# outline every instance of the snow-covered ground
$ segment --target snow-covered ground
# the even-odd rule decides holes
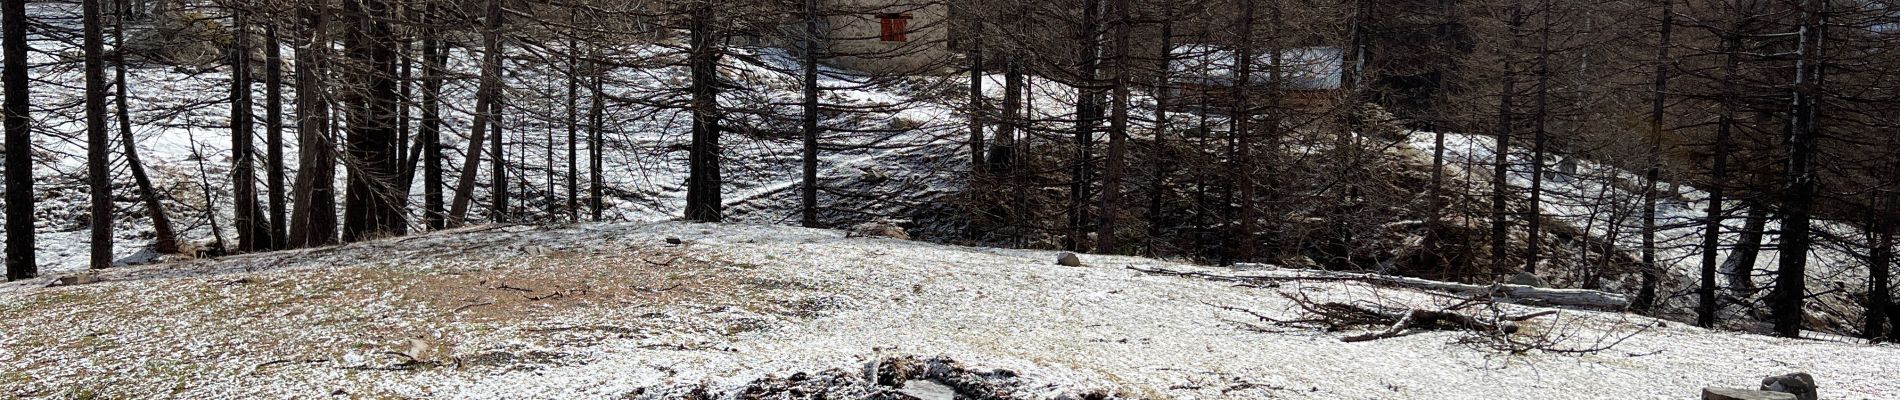
[[[1462,332],[1432,332],[1361,343],[1341,343],[1342,333],[1295,330],[1273,333],[1247,329],[1259,320],[1218,306],[1245,308],[1283,319],[1297,314],[1282,292],[1340,301],[1381,301],[1424,306],[1449,300],[1423,293],[1344,282],[1291,282],[1277,288],[1249,288],[1201,279],[1143,274],[1128,265],[1214,273],[1239,273],[1140,258],[1082,256],[1083,267],[1057,266],[1052,252],[972,248],[883,239],[849,238],[837,231],[748,225],[611,223],[542,228],[494,226],[325,248],[106,270],[103,283],[43,289],[44,280],[0,284],[0,394],[21,397],[56,397],[78,393],[135,398],[226,398],[348,396],[480,399],[653,397],[668,387],[704,384],[717,398],[759,378],[836,368],[854,370],[879,358],[906,355],[949,357],[976,368],[1001,368],[1021,374],[1017,395],[1036,399],[1101,390],[1127,398],[1472,398],[1693,398],[1703,386],[1752,387],[1764,376],[1800,371],[1814,373],[1827,399],[1888,399],[1900,397],[1900,348],[1736,334],[1622,314],[1565,310],[1525,330],[1566,332],[1564,346],[1586,347],[1626,337],[1610,350],[1584,355],[1498,353],[1461,343]]]

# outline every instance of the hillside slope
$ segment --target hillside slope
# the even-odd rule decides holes
[[[1427,304],[1449,301],[1436,295],[1336,281],[1290,281],[1276,288],[1250,288],[1195,278],[1149,275],[1125,267],[1140,266],[1218,273],[1228,272],[1141,258],[1084,256],[1082,267],[1058,266],[1054,253],[950,246],[883,239],[845,238],[842,232],[766,226],[620,223],[559,227],[491,226],[328,248],[138,266],[104,271],[102,283],[47,288],[48,278],[0,285],[0,380],[0,393],[10,397],[253,398],[346,394],[353,397],[480,398],[680,398],[696,391],[721,399],[795,376],[854,376],[867,363],[900,356],[947,357],[975,370],[1004,369],[1009,394],[1027,399],[1100,392],[1128,398],[1692,398],[1702,386],[1751,386],[1763,376],[1798,371],[1814,373],[1828,399],[1896,398],[1900,385],[1884,372],[1900,369],[1900,348],[1773,338],[1712,331],[1623,314],[1564,310],[1535,329],[1562,330],[1570,347],[1622,341],[1610,350],[1583,355],[1498,353],[1458,342],[1460,332],[1432,332],[1361,343],[1341,343],[1339,333],[1297,330],[1270,332],[1247,329],[1259,320],[1218,306],[1239,307],[1279,318],[1294,318],[1294,304],[1276,292],[1299,293],[1319,299]]]

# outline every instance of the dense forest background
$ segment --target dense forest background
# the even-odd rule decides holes
[[[1803,329],[1891,341],[1893,237],[1900,214],[1900,107],[1893,56],[1900,11],[1881,1],[1776,0],[1694,1],[1225,0],[891,1],[130,0],[4,1],[8,279],[38,276],[45,249],[84,248],[83,265],[97,268],[177,254],[204,256],[333,245],[480,224],[670,219],[798,224],[810,227],[896,226],[921,239],[954,243],[1174,257],[1225,265],[1255,263],[1407,275],[1443,280],[1585,288],[1633,294],[1638,312],[1797,337]]]

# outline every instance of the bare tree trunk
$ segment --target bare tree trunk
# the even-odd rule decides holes
[[[153,251],[163,254],[179,253],[179,245],[168,214],[139,156],[130,116],[127,71],[125,56],[126,51],[117,50],[113,51],[116,86],[115,104],[117,109],[116,118],[128,168],[132,174],[143,204],[152,222],[154,235]],[[126,21],[131,14],[129,1],[120,0],[118,6],[120,13],[114,32],[116,49],[125,49]]]
[[[492,115],[488,123],[489,153],[490,157],[491,203],[489,210],[493,222],[511,222],[516,217],[510,206],[510,191],[508,181],[508,160],[504,145],[503,125],[504,121],[503,117],[506,106],[506,94],[500,87],[505,77],[506,60],[503,55],[497,54],[497,87],[488,105],[488,114]],[[521,148],[522,162],[525,167],[525,148]],[[525,169],[522,179],[526,180]]]
[[[1786,173],[1788,183],[1782,198],[1782,229],[1776,286],[1770,302],[1776,334],[1792,338],[1800,336],[1806,291],[1806,267],[1808,254],[1812,245],[1811,226],[1812,205],[1816,196],[1819,176],[1814,165],[1820,128],[1819,120],[1824,80],[1822,48],[1828,3],[1824,0],[1804,0],[1802,9],[1796,76],[1792,85],[1794,98],[1789,138],[1789,160]]]
[[[1208,243],[1208,236],[1213,232],[1208,220],[1209,215],[1214,213],[1213,207],[1209,207],[1209,186],[1208,173],[1210,169],[1204,166],[1193,171],[1194,183],[1193,203],[1195,210],[1190,217],[1194,232],[1192,241],[1196,257],[1207,258],[1213,249]],[[1212,147],[1209,143],[1212,129],[1208,114],[1211,107],[1209,94],[1203,93],[1199,97],[1200,103],[1196,109],[1197,127],[1195,131],[1197,149],[1207,149]]]
[[[1887,314],[1893,306],[1892,289],[1890,279],[1894,240],[1894,229],[1888,221],[1888,217],[1875,212],[1873,223],[1869,224],[1868,237],[1869,251],[1868,255],[1869,277],[1868,295],[1865,306],[1865,324],[1862,337],[1875,342],[1892,339],[1887,326],[1891,315]],[[1878,206],[1883,201],[1875,201]]]
[[[442,152],[441,140],[442,122],[440,114],[441,90],[444,78],[442,71],[446,62],[447,52],[434,25],[438,19],[437,3],[431,2],[425,8],[423,17],[422,40],[422,51],[423,65],[421,95],[421,118],[418,134],[423,142],[424,220],[429,229],[441,229],[447,226],[444,202]]]
[[[1116,219],[1121,215],[1120,206],[1129,120],[1130,95],[1129,84],[1132,65],[1130,56],[1132,15],[1130,0],[1112,0],[1110,4],[1115,14],[1114,65],[1116,75],[1112,84],[1112,99],[1110,128],[1099,214],[1095,253],[1111,254],[1119,252],[1116,234]]]
[[[1075,111],[1076,126],[1074,134],[1075,154],[1071,174],[1070,200],[1067,212],[1069,218],[1067,233],[1063,241],[1064,249],[1079,252],[1087,234],[1088,206],[1092,176],[1092,146],[1097,108],[1096,70],[1099,64],[1098,24],[1100,17],[1100,0],[1083,0],[1083,18],[1079,38],[1080,52],[1077,63],[1078,72],[1075,85],[1077,100]]]
[[[720,137],[717,65],[721,50],[717,48],[716,17],[713,4],[694,4],[689,17],[690,42],[689,47],[689,61],[691,72],[691,109],[693,121],[692,139],[689,157],[689,171],[687,201],[685,215],[686,220],[700,222],[720,222],[723,218],[723,204],[721,198],[722,181],[719,161],[721,156],[718,142]]]
[[[577,52],[581,44],[575,37],[570,36],[565,50],[567,54],[566,110],[567,114],[565,123],[567,131],[566,142],[567,147],[566,166],[566,212],[569,223],[580,223],[579,213],[578,156],[578,133],[580,124],[579,119],[578,99],[580,88],[580,58]],[[570,26],[574,20],[574,14],[571,9],[568,14]]]
[[[0,84],[4,84],[4,102],[6,147],[5,168],[5,194],[7,218],[6,266],[8,280],[31,279],[38,275],[36,259],[32,151],[29,89],[27,28],[29,24],[25,9],[26,0],[4,0],[0,5],[0,31],[5,35],[0,40],[0,52],[4,52],[4,72],[0,72]]]
[[[591,80],[590,85],[589,131],[590,186],[589,205],[592,220],[600,222],[603,218],[604,193],[603,156],[605,141],[603,137],[604,109],[603,82],[608,70],[605,63],[590,63]]]
[[[996,143],[992,146],[985,162],[989,163],[988,171],[999,176],[1014,176],[1014,152],[1019,131],[1026,131],[1023,125],[1026,120],[1026,113],[1023,106],[1023,93],[1027,88],[1020,62],[1014,59],[1006,59],[1005,64],[1004,95],[1002,107],[1002,118],[995,134]]]
[[[232,182],[234,201],[234,227],[237,231],[238,252],[247,252],[270,249],[270,233],[268,217],[262,213],[257,199],[255,169],[254,116],[252,92],[250,28],[250,5],[248,1],[240,0],[231,9],[233,24],[230,60],[231,76],[231,98]]]
[[[1758,205],[1748,205],[1748,214],[1745,218],[1743,229],[1739,232],[1739,236],[1729,255],[1723,262],[1721,270],[1727,277],[1729,284],[1728,288],[1734,296],[1743,297],[1751,296],[1758,290],[1753,279],[1755,267],[1766,231],[1766,222],[1771,219],[1766,206]]]
[[[1253,51],[1255,20],[1255,1],[1248,0],[1241,3],[1239,31],[1232,68],[1236,71],[1233,84],[1233,107],[1229,116],[1232,126],[1230,131],[1228,169],[1229,176],[1238,192],[1239,199],[1233,199],[1232,191],[1226,192],[1223,207],[1238,202],[1236,213],[1228,215],[1229,223],[1234,224],[1233,237],[1225,240],[1227,247],[1222,253],[1221,265],[1230,264],[1236,260],[1250,260],[1253,256],[1254,246],[1253,217],[1254,177],[1248,163],[1252,162],[1251,126],[1252,110],[1249,94],[1256,55]]]
[[[1725,190],[1728,177],[1728,163],[1735,112],[1734,98],[1736,94],[1724,88],[1720,101],[1720,111],[1714,145],[1707,211],[1704,218],[1704,234],[1702,244],[1700,283],[1698,290],[1697,325],[1707,328],[1714,327],[1718,308],[1716,290],[1720,239],[1724,214]],[[1725,55],[1724,80],[1734,82],[1738,65],[1739,40],[1731,33],[1723,33],[1723,47]]]
[[[1544,161],[1547,151],[1548,134],[1550,77],[1548,62],[1550,55],[1551,2],[1547,0],[1541,2],[1541,18],[1540,41],[1537,63],[1537,89],[1534,101],[1532,160],[1531,161],[1531,183],[1528,203],[1526,207],[1527,238],[1524,273],[1535,273],[1541,260],[1542,221],[1542,192]]]
[[[1657,223],[1656,219],[1658,195],[1657,186],[1660,179],[1661,158],[1667,84],[1669,79],[1669,50],[1672,45],[1671,38],[1673,23],[1673,1],[1662,0],[1662,20],[1656,65],[1654,89],[1649,132],[1649,160],[1645,175],[1642,241],[1642,282],[1634,307],[1639,310],[1646,310],[1654,305],[1656,298],[1656,283],[1659,266],[1656,259],[1655,238]]]
[[[972,174],[980,174],[986,165],[985,156],[986,146],[984,128],[986,123],[987,107],[983,84],[986,77],[983,38],[983,22],[979,16],[965,16],[973,19],[970,38],[970,49],[968,53],[969,69],[969,111],[971,164]]]
[[[350,134],[346,141],[351,167],[347,188],[343,240],[349,242],[403,235],[406,229],[402,207],[402,192],[398,187],[401,157],[398,153],[399,131],[399,96],[394,35],[388,22],[375,16],[392,15],[393,10],[381,0],[344,0],[344,14],[354,27],[346,42],[350,59],[358,64],[352,71],[362,97],[351,102],[349,121]]]
[[[110,268],[113,262],[113,211],[110,169],[110,139],[107,131],[106,110],[107,81],[104,76],[103,37],[103,7],[100,0],[82,0],[83,13],[85,104],[88,158],[88,180],[91,194],[90,221],[91,240],[90,247],[90,269]]]
[[[266,58],[265,75],[266,98],[265,102],[267,201],[270,214],[270,248],[282,248],[287,238],[287,197],[285,185],[285,164],[283,150],[283,129],[282,60],[276,16],[273,12],[265,26],[265,54]]]
[[[803,140],[802,181],[800,195],[801,225],[807,227],[818,227],[817,204],[818,168],[818,146],[821,129],[819,122],[819,93],[817,67],[821,45],[818,41],[822,33],[819,29],[818,0],[804,0],[805,19],[804,60],[802,83],[803,95],[802,134]],[[981,140],[980,127],[977,127],[976,139]],[[980,146],[980,142],[973,142],[973,146]]]
[[[1896,312],[1900,312],[1900,303],[1895,302],[1892,295],[1891,270],[1894,258],[1895,215],[1891,215],[1891,210],[1900,203],[1900,190],[1894,187],[1900,182],[1900,159],[1894,159],[1888,167],[1889,174],[1881,180],[1881,184],[1873,193],[1872,221],[1869,225],[1869,280],[1864,337],[1873,342],[1891,342],[1900,341],[1900,326],[1892,323]],[[1890,137],[1888,143],[1891,150],[1899,141]],[[1890,160],[1894,153],[1888,152]]]
[[[1439,105],[1432,108],[1434,114],[1425,121],[1425,128],[1432,133],[1434,142],[1433,149],[1432,170],[1429,197],[1429,211],[1426,234],[1422,248],[1435,253],[1440,239],[1437,233],[1441,231],[1444,214],[1445,134],[1446,126],[1440,126],[1440,122],[1446,118],[1446,107],[1449,97],[1444,78],[1453,69],[1452,64],[1456,62],[1450,50],[1455,46],[1451,42],[1450,28],[1453,24],[1449,19],[1454,18],[1452,7],[1454,1],[1446,0],[1439,0],[1443,17],[1449,20],[1439,23],[1435,29],[1435,45],[1440,46],[1440,54],[1445,58],[1445,64],[1431,74],[1432,89]]]
[[[1507,55],[1504,60],[1496,136],[1494,171],[1492,193],[1492,215],[1491,238],[1493,265],[1493,273],[1504,273],[1509,270],[1506,263],[1508,240],[1510,227],[1508,202],[1509,194],[1509,143],[1515,127],[1513,104],[1515,89],[1516,74],[1514,57]],[[1522,6],[1513,6],[1510,18],[1510,34],[1513,43],[1512,50],[1521,47],[1516,44],[1517,31],[1524,21]]]
[[[1171,191],[1166,182],[1171,175],[1175,156],[1167,141],[1170,123],[1169,112],[1172,86],[1170,76],[1173,58],[1173,35],[1174,17],[1170,14],[1165,16],[1159,29],[1160,50],[1155,84],[1151,90],[1156,106],[1154,118],[1153,149],[1151,153],[1153,173],[1151,177],[1149,202],[1145,218],[1148,226],[1146,239],[1149,255],[1154,256],[1159,255],[1163,218],[1163,200]]]
[[[498,108],[493,107],[502,85],[500,74],[501,32],[504,25],[504,12],[502,0],[487,0],[484,22],[484,53],[471,133],[449,214],[448,226],[459,226],[467,223],[467,215],[473,199],[475,184],[480,167],[482,147],[492,119],[498,118]],[[506,193],[497,188],[492,195],[506,197]],[[499,150],[490,155],[499,163]]]
[[[294,247],[314,247],[334,244],[337,240],[337,221],[334,183],[336,171],[336,157],[331,136],[329,101],[323,81],[327,67],[324,62],[328,57],[329,39],[327,28],[330,11],[319,3],[304,5],[299,11],[308,26],[308,39],[298,51],[296,68],[299,154],[299,166],[294,188],[294,207],[291,213],[289,246]]]
[[[1283,42],[1284,15],[1280,3],[1268,3],[1269,21],[1267,46],[1269,65],[1266,85],[1269,89],[1263,111],[1266,134],[1264,149],[1272,155],[1280,154],[1285,108],[1283,102],[1286,95],[1285,87],[1286,83],[1285,77],[1286,63]],[[1262,212],[1256,188],[1262,186],[1254,177],[1262,178],[1272,182],[1274,173],[1263,170],[1265,166],[1254,164],[1247,167],[1246,189],[1242,204],[1244,218],[1242,227],[1243,237],[1241,260],[1250,261],[1257,258],[1259,252],[1255,249],[1258,233],[1262,230],[1255,224],[1261,215],[1278,215],[1273,211]],[[1269,207],[1279,200],[1280,189],[1267,187],[1265,203]],[[1285,242],[1270,250],[1279,255],[1283,253]],[[1249,75],[1245,78],[1250,82],[1253,76]],[[1250,119],[1254,113],[1245,113]],[[1246,154],[1255,154],[1250,150],[1246,150]],[[1252,102],[1252,98],[1248,96],[1247,101]]]

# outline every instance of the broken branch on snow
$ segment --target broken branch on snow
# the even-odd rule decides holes
[[[1558,289],[1506,284],[1479,285],[1437,281],[1417,278],[1363,273],[1349,273],[1329,271],[1284,269],[1295,274],[1286,276],[1252,275],[1234,275],[1130,266],[1126,268],[1150,274],[1189,277],[1239,284],[1254,287],[1273,287],[1282,282],[1297,281],[1352,281],[1384,286],[1402,287],[1468,296],[1486,295],[1494,301],[1517,304],[1611,310],[1627,309],[1631,301],[1619,294],[1583,289]]]

